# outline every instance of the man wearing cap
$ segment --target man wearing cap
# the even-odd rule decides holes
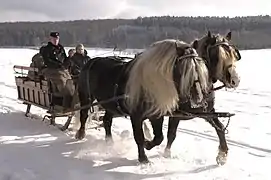
[[[56,88],[59,92],[63,93],[63,104],[64,108],[70,108],[74,91],[74,88],[72,84],[68,83],[67,79],[72,79],[69,73],[68,69],[69,63],[69,59],[66,54],[64,48],[59,42],[59,33],[57,32],[51,32],[49,41],[50,40],[47,45],[40,48],[40,53],[43,57],[44,63],[45,68],[42,70],[42,74],[53,83]]]

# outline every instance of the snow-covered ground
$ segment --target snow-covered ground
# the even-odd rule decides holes
[[[234,91],[219,90],[216,94],[216,106],[218,111],[229,111],[237,114],[231,120],[227,137],[229,148],[228,162],[223,166],[218,167],[215,160],[218,147],[218,138],[213,128],[202,119],[195,119],[191,121],[185,121],[180,123],[177,136],[172,148],[173,158],[167,159],[162,156],[167,136],[161,145],[146,153],[153,163],[151,166],[138,166],[137,161],[137,147],[134,141],[129,120],[122,118],[116,118],[113,122],[113,137],[115,142],[113,146],[107,147],[104,140],[104,130],[101,128],[95,129],[95,123],[89,123],[86,140],[78,141],[74,139],[75,131],[62,132],[56,128],[40,120],[46,112],[39,108],[32,107],[31,111],[33,118],[24,117],[25,106],[17,98],[17,91],[15,86],[13,64],[29,65],[31,58],[37,51],[28,49],[0,49],[0,180],[88,180],[92,179],[101,180],[163,179],[206,180],[243,180],[247,179],[262,180],[270,180],[269,173],[269,166],[271,162],[271,108],[271,87],[269,83],[271,74],[270,67],[271,50],[241,51],[242,59],[238,64],[241,77],[240,87]],[[105,51],[92,49],[88,51],[90,56],[101,55]],[[164,124],[164,134],[166,135],[167,119]],[[58,118],[57,122],[62,123],[64,119]]]

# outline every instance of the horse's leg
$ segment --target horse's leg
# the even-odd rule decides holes
[[[131,118],[132,127],[133,131],[134,138],[136,143],[138,147],[138,161],[141,163],[149,163],[149,161],[145,153],[144,146],[145,143],[144,142],[145,139],[144,136],[142,125],[143,120],[141,116],[140,118],[139,112],[138,114],[134,114],[130,116]]]
[[[219,138],[219,151],[217,156],[216,159],[218,165],[224,165],[226,163],[227,159],[228,152],[228,148],[225,136],[225,131],[223,131],[224,125],[220,122],[218,118],[214,118],[213,120],[217,127],[215,129]]]
[[[107,142],[111,142],[111,143],[113,142],[112,137],[111,129],[112,125],[112,121],[113,117],[111,113],[107,111],[106,111],[104,116],[103,119],[103,123],[105,131],[105,139]]]
[[[152,125],[154,136],[153,140],[151,141],[145,141],[145,147],[147,150],[151,150],[154,147],[161,144],[164,138],[162,130],[163,126],[163,116],[157,119],[150,119],[150,121]]]
[[[85,136],[85,127],[88,116],[88,110],[90,109],[82,109],[84,110],[80,110],[80,127],[75,136],[75,138],[80,140],[84,138]]]
[[[75,136],[75,138],[80,140],[84,138],[85,136],[85,132],[86,120],[87,122],[89,108],[84,108],[86,109],[81,109],[80,112],[80,127]],[[92,97],[90,101],[88,97],[88,96],[83,93],[79,93],[80,105],[82,107],[89,104],[93,102]]]
[[[225,164],[227,160],[228,148],[225,136],[225,131],[223,131],[224,125],[220,122],[218,118],[211,118],[206,120],[214,127],[219,138],[219,151],[217,156],[216,159],[218,165],[223,165]]]
[[[171,155],[171,148],[172,144],[174,141],[176,137],[176,134],[177,130],[180,120],[178,118],[170,117],[169,118],[168,130],[167,135],[167,144],[164,152],[164,156],[166,157],[170,157]]]

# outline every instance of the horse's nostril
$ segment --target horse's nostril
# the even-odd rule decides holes
[[[233,85],[237,85],[236,84],[234,80],[231,80],[231,84]]]

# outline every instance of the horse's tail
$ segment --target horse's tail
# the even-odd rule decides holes
[[[153,131],[152,126],[151,126],[149,121],[145,120],[144,122],[143,120],[143,130],[144,136],[146,140],[151,141],[153,138]]]
[[[90,105],[94,100],[94,98],[91,92],[90,87],[91,83],[89,82],[92,81],[92,77],[90,74],[90,70],[96,60],[91,60],[93,61],[88,61],[83,67],[81,70],[77,80],[78,84],[77,85],[78,94],[80,103],[80,106]],[[75,112],[74,121],[74,128],[78,129],[80,126],[80,110],[79,110]],[[91,111],[92,109],[91,115],[88,108],[88,115],[89,119],[92,119],[94,113],[96,119],[100,119],[99,118],[97,114],[97,108],[90,107]],[[89,122],[91,122],[90,120]]]
[[[80,110],[76,111],[74,116],[73,121],[74,122],[72,126],[74,130],[78,130],[80,127]]]
[[[88,111],[88,119],[86,123],[87,125],[85,126],[88,126],[88,123],[91,123],[92,121],[93,120],[97,122],[101,121],[100,120],[100,114],[99,109],[96,105],[94,108],[93,106],[93,110],[92,112]],[[80,110],[78,110],[77,112],[76,110],[73,120],[73,129],[78,130],[80,127]]]

